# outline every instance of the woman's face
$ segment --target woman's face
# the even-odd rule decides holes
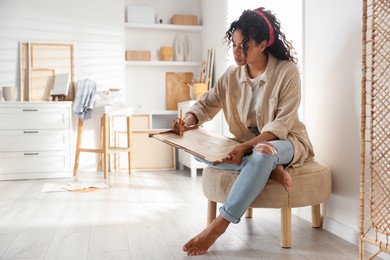
[[[252,39],[249,40],[248,45],[248,50],[246,59],[244,53],[243,48],[243,44],[244,38],[240,29],[236,29],[233,33],[232,41],[233,45],[233,52],[235,61],[237,65],[242,66],[248,64],[252,64],[258,59],[258,55],[262,53],[262,51],[261,44],[256,44],[256,42]]]

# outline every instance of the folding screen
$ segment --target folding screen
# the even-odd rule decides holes
[[[390,250],[390,131],[390,32],[389,28],[390,22],[390,0],[363,0],[363,36],[362,41],[363,45],[362,56],[362,105],[361,128],[361,185],[360,200],[361,204],[360,211],[360,259],[364,259],[365,243],[373,245],[377,250],[367,259],[371,259],[383,252],[389,254]]]

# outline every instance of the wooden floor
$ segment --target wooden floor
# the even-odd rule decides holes
[[[165,260],[190,258],[181,251],[182,244],[205,227],[207,202],[201,191],[201,177],[191,180],[189,170],[183,171],[135,172],[131,175],[124,173],[112,173],[106,181],[102,177],[102,173],[81,173],[74,180],[66,179],[0,181],[0,259],[128,259],[138,260],[149,259]],[[213,246],[208,254],[194,259],[338,259],[358,259],[358,247],[349,243],[322,229],[312,229],[310,223],[297,217],[292,218],[292,249],[283,249],[279,247],[280,210],[268,209],[255,209],[253,219],[243,219],[238,225],[230,225],[228,230]],[[61,183],[76,182],[106,182],[111,188],[87,193],[71,192],[63,192],[41,193],[44,183]]]

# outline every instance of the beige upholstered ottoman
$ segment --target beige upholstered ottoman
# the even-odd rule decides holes
[[[296,168],[291,168],[288,170],[292,176],[293,186],[291,192],[287,193],[282,185],[275,181],[270,179],[267,183],[264,189],[251,205],[246,214],[246,217],[252,217],[252,208],[281,208],[281,229],[280,246],[286,248],[291,247],[291,208],[307,206],[312,206],[312,227],[321,227],[321,222],[320,203],[325,202],[328,198],[331,192],[331,175],[329,167],[313,161]],[[203,171],[202,178],[202,182],[203,192],[209,201],[208,208],[208,223],[211,223],[216,217],[216,207],[217,203],[223,203],[226,197],[239,173],[234,171],[221,170],[210,167],[206,167]]]

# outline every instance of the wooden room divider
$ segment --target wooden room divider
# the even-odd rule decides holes
[[[365,244],[370,244],[376,251],[367,258],[372,259],[381,253],[390,255],[390,28],[390,0],[363,0],[362,69],[362,104],[361,127],[361,176],[360,199],[360,259],[364,259]]]

